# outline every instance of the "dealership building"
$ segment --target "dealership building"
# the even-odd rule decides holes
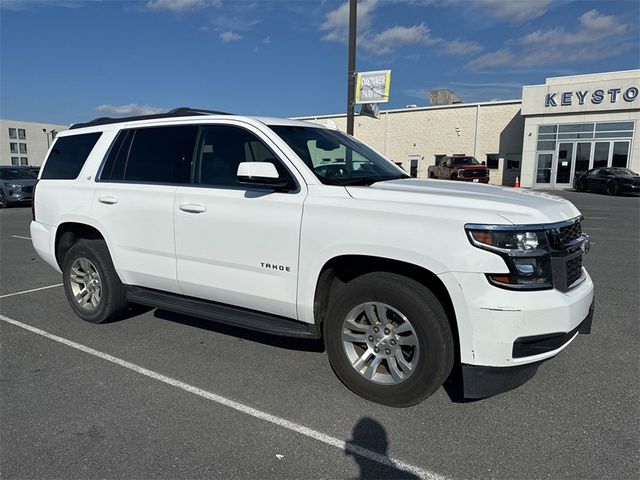
[[[433,164],[440,155],[473,155],[480,161],[485,161],[490,170],[490,184],[513,185],[517,176],[522,187],[547,188],[568,188],[580,173],[592,168],[612,166],[625,167],[640,172],[640,70],[548,78],[544,85],[524,86],[521,100],[445,104],[380,111],[379,118],[355,116],[354,135],[398,163],[413,176],[426,179],[428,166]],[[340,130],[346,130],[346,115],[307,116],[298,118],[337,126]],[[456,98],[454,94],[442,98]]]

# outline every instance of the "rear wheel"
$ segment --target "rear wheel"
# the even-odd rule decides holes
[[[442,384],[452,370],[454,355],[453,340],[446,313],[434,295],[423,285],[411,279],[390,273],[370,273],[357,278],[347,284],[337,297],[330,302],[324,326],[325,341],[329,360],[336,374],[349,389],[369,400],[391,406],[400,407],[414,405],[434,393]]]
[[[606,193],[611,196],[617,195],[618,191],[618,187],[616,183],[612,181],[611,181],[607,184],[606,189]]]
[[[106,243],[102,240],[95,240],[81,239],[70,248],[64,259],[63,266],[63,282],[66,295],[71,307],[78,316],[87,322],[96,323],[102,323],[114,318],[127,304],[125,290],[114,268]]]
[[[580,192],[584,192],[585,190],[585,186],[584,181],[580,180],[577,180],[575,185],[575,189]]]
[[[5,208],[8,206],[8,202],[4,193],[0,189],[0,208]]]

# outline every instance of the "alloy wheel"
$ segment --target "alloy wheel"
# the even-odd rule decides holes
[[[73,295],[76,301],[80,307],[89,311],[93,311],[97,309],[100,303],[102,295],[102,288],[100,275],[94,264],[89,259],[82,257],[78,257],[72,265],[70,275],[70,284]]]
[[[352,367],[366,379],[379,384],[395,385],[404,382],[416,369],[419,358],[419,342],[416,332],[407,317],[390,305],[376,302],[368,302],[359,305],[352,309],[343,321],[342,330],[342,339],[344,351]]]

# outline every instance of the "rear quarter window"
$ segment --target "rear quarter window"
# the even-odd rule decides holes
[[[41,179],[62,180],[72,180],[77,178],[89,155],[103,132],[90,133],[57,138],[43,168]]]

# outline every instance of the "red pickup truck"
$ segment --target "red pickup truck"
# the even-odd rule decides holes
[[[435,165],[428,167],[428,172],[429,178],[442,179],[446,179],[464,181],[485,183],[489,183],[489,171],[484,162],[480,163],[473,156],[445,156],[437,159]]]

